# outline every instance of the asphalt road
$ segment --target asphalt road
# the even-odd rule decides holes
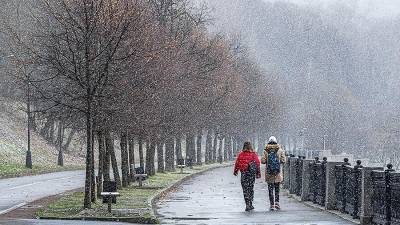
[[[62,193],[71,190],[79,188],[84,186],[84,180],[85,176],[84,171],[68,171],[66,172],[59,172],[40,175],[6,179],[0,179],[0,214],[6,213],[14,209],[22,206],[29,202],[31,202],[46,197]]]
[[[89,221],[69,221],[63,220],[65,221],[47,220],[2,220],[4,221],[0,221],[0,225],[129,225],[129,223],[107,222]]]
[[[184,183],[181,186],[176,192],[171,193],[157,204],[157,211],[163,224],[253,224],[276,225],[349,225],[353,224],[334,215],[305,205],[295,200],[281,195],[281,211],[268,211],[269,203],[267,199],[267,186],[262,179],[257,179],[255,187],[255,210],[251,212],[244,212],[245,207],[240,182],[240,176],[236,177],[232,175],[233,168],[221,168],[206,173]]]

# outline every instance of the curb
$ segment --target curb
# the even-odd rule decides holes
[[[301,201],[300,197],[294,194],[290,194],[288,190],[284,189],[288,197],[293,199],[307,206],[311,207],[315,209],[318,209],[322,211],[327,212],[333,215],[335,215],[345,220],[355,224],[360,224],[360,221],[356,219],[350,218],[352,217],[347,214],[344,214],[336,210],[327,210],[322,206],[317,205],[313,203],[310,201]]]
[[[216,169],[229,167],[233,165],[232,163],[227,163],[229,164],[222,164],[218,166],[213,167],[197,172],[191,174],[187,176],[186,176],[172,184],[165,188],[161,190],[153,196],[152,196],[148,202],[151,205],[152,209],[152,217],[156,218],[158,224],[160,222],[158,219],[159,214],[157,213],[157,209],[156,205],[158,201],[159,201],[161,197],[169,193],[174,189],[181,185],[182,183],[202,174],[210,171]]]

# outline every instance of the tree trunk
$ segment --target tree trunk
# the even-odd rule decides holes
[[[233,138],[233,143],[232,141],[233,145],[233,154],[235,158],[237,155],[238,150],[236,138]]]
[[[164,173],[164,143],[160,141],[157,145],[157,162],[158,166],[157,171],[159,173]]]
[[[74,136],[77,131],[76,129],[72,129],[68,136],[68,137],[65,144],[64,143],[63,148],[64,152],[68,151],[69,146],[71,143]]]
[[[197,155],[196,159],[197,159],[196,161],[197,165],[202,165],[202,153],[201,149],[202,139],[202,132],[200,131],[197,137],[196,144],[196,151]]]
[[[295,154],[297,149],[297,137],[294,137],[293,148],[292,152],[289,154]]]
[[[262,154],[264,149],[264,145],[263,141],[264,139],[258,135],[258,152],[257,150],[258,154]]]
[[[175,171],[175,160],[174,143],[174,139],[170,137],[169,136],[166,140],[165,150],[165,169],[167,172],[171,172]]]
[[[61,120],[58,122],[57,131],[56,139],[54,143],[55,146],[59,146],[61,141],[62,144],[61,138],[62,140],[62,122]]]
[[[86,140],[87,138],[86,145],[86,170],[84,194],[84,208],[86,209],[90,209],[91,207],[91,172],[92,174],[91,167],[91,158],[92,153],[91,142],[91,132],[92,128],[91,119],[91,114],[89,109],[86,115]],[[87,106],[90,106],[89,102]]]
[[[128,177],[129,173],[129,168],[128,163],[129,165],[129,159],[127,145],[128,145],[127,140],[127,134],[126,132],[122,132],[120,140],[121,158],[121,163],[122,181],[122,187],[127,187],[129,183]]]
[[[119,173],[119,171],[116,158],[114,147],[114,141],[109,131],[107,131],[105,135],[106,144],[106,148],[108,152],[110,155],[111,160],[111,164],[113,171],[114,179],[117,184],[117,188],[120,188],[121,186],[121,181]]]
[[[223,155],[224,155],[223,159],[225,162],[229,160],[228,153],[228,141],[229,137],[227,136],[226,136],[224,138],[224,143],[223,147],[224,145]]]
[[[194,136],[191,134],[187,134],[186,139],[186,158],[192,160],[192,163],[195,163],[195,149]]]
[[[218,135],[215,131],[214,136],[213,144],[212,155],[212,162],[214,163],[216,162],[217,152],[218,139]]]
[[[222,147],[223,139],[221,138],[219,139],[218,152],[218,156],[219,158],[218,160],[221,164],[223,160],[223,156]]]
[[[150,143],[146,145],[150,147],[148,148],[146,148],[146,173],[148,176],[152,176],[155,175],[155,162],[154,164],[155,158],[155,151],[156,145],[153,139]]]
[[[132,178],[135,171],[134,172],[135,167],[135,163],[134,148],[134,143],[135,145],[134,139],[135,138],[131,137],[129,139],[129,168],[130,170],[129,177]],[[130,178],[129,181],[131,180]]]
[[[63,138],[63,123],[60,119],[58,130],[58,138],[56,139],[59,139],[58,144],[59,153],[58,154],[58,164],[59,166],[63,166],[64,165],[63,150],[62,146]]]
[[[94,158],[94,142],[95,138],[94,137],[95,131],[93,129],[94,126],[92,124],[91,137],[91,146],[92,150],[91,159],[91,194],[91,202],[95,203],[96,201],[96,182],[95,175]]]
[[[175,147],[176,154],[176,158],[179,159],[183,159],[182,152],[182,148],[181,144],[182,144],[181,136],[178,136],[176,139],[176,149]]]
[[[232,144],[232,140],[230,136],[228,136],[226,140],[225,138],[225,144],[227,149],[228,155],[229,162],[230,161],[234,160],[233,159],[233,153]]]
[[[140,167],[144,169],[144,161],[143,146],[143,141],[141,137],[140,136],[138,141],[139,149],[139,163]]]
[[[211,162],[212,158],[212,139],[210,133],[210,131],[208,131],[208,133],[206,137],[206,148],[205,159],[205,163],[208,164]]]
[[[54,127],[55,125],[54,120],[51,120],[51,122],[49,132],[47,141],[50,143],[54,143]]]
[[[103,173],[104,181],[110,181],[110,157],[111,159],[110,153],[106,146],[105,136],[104,132],[101,132],[101,134],[103,145],[104,151],[103,149],[104,154],[103,161],[103,170],[102,168]]]
[[[42,137],[46,139],[46,141],[49,141],[49,136],[51,125],[53,124],[53,120],[52,115],[49,115],[46,119],[46,121],[44,127],[41,129],[40,134]]]
[[[105,151],[104,140],[103,135],[101,131],[99,131],[97,132],[98,144],[98,152],[99,150],[98,158],[99,156],[98,163],[98,173],[97,178],[98,176],[97,183],[97,195],[99,199],[101,196],[103,179],[104,162],[105,156]]]

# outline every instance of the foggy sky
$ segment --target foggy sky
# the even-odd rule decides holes
[[[280,1],[284,1],[289,2],[316,7],[327,8],[333,4],[343,4],[356,9],[356,13],[369,17],[377,17],[381,18],[396,17],[400,15],[400,0],[263,0],[266,1],[273,2]]]

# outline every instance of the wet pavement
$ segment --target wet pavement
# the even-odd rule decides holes
[[[0,188],[1,192],[0,197],[0,214],[6,213],[14,209],[39,199],[83,187],[85,175],[84,171],[68,171],[66,172],[61,172],[45,174],[34,176],[30,176],[6,179],[0,179]]]
[[[240,182],[240,174],[237,178],[232,175],[233,168],[221,168],[202,174],[191,180],[185,182],[180,186],[176,192],[171,193],[157,204],[157,211],[163,224],[253,224],[276,225],[352,225],[352,223],[342,219],[330,213],[314,208],[307,206],[296,200],[285,196],[281,196],[281,204],[282,210],[278,211],[268,211],[269,205],[267,198],[267,187],[262,178],[255,181],[255,200],[254,204],[255,210],[251,212],[244,212],[245,207]]]

